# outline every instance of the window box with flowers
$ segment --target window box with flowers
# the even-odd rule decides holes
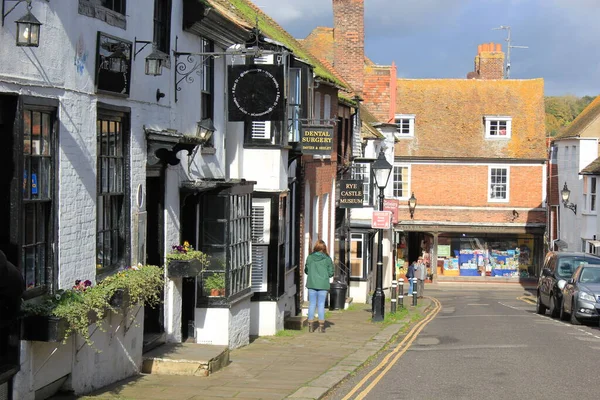
[[[102,322],[110,311],[119,313],[131,305],[145,304],[156,305],[160,300],[160,293],[164,286],[162,268],[148,265],[144,266],[140,265],[123,270],[106,278],[95,286],[90,280],[82,281],[78,280],[71,289],[57,291],[25,303],[21,308],[23,328],[21,334],[23,340],[44,341],[51,342],[64,341],[73,333],[80,335],[88,345],[93,346],[90,335],[89,325],[99,322],[98,329],[103,330]]]
[[[183,245],[176,245],[172,246],[172,252],[166,255],[167,261],[166,273],[169,278],[179,277],[194,277],[200,274],[204,269],[208,263],[208,256],[204,253],[198,250],[194,250],[187,240]]]

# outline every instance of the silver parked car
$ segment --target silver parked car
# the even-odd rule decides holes
[[[571,323],[576,325],[580,324],[582,320],[595,320],[599,318],[600,304],[600,265],[584,264],[577,268],[562,290],[562,302],[560,312],[560,319],[565,320],[570,319]]]

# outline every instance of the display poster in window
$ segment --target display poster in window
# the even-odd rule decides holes
[[[399,200],[397,199],[384,199],[383,208],[384,211],[389,211],[391,212],[392,224],[394,224],[398,223],[399,213],[398,207],[399,205]]]
[[[132,42],[98,31],[96,57],[96,91],[121,95],[125,97],[129,96],[131,76]]]
[[[437,256],[440,257],[450,257],[451,251],[451,246],[449,245],[438,245],[437,248]]]
[[[362,208],[364,195],[363,190],[364,186],[362,180],[340,180],[340,185],[339,208]]]
[[[308,155],[312,155],[331,156],[333,149],[333,126],[309,125],[304,125],[301,130],[301,141],[302,153]]]
[[[284,114],[284,79],[283,66],[273,65],[251,65],[236,65],[228,67],[228,86],[229,92],[228,105],[229,113],[228,117],[229,121],[282,121]]]

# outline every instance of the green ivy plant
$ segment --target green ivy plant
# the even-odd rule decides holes
[[[52,294],[45,295],[41,299],[34,302],[26,302],[21,308],[23,316],[51,316],[63,319],[68,323],[63,342],[73,333],[79,334],[89,346],[94,347],[89,334],[89,326],[96,322],[99,329],[103,330],[102,322],[109,310],[117,312],[110,302],[115,293],[119,290],[124,290],[129,297],[129,303],[133,305],[142,304],[155,305],[160,302],[160,294],[164,284],[163,278],[164,272],[162,268],[156,266],[146,265],[126,269],[106,278],[94,287],[90,281],[82,282],[78,280],[71,290],[59,290]]]
[[[166,255],[167,261],[174,260],[197,260],[205,267],[208,263],[208,255],[198,250],[195,250],[186,240],[183,245],[172,245],[172,251]]]

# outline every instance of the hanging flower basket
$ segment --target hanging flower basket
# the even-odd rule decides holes
[[[194,277],[200,274],[208,263],[208,258],[206,254],[198,250],[194,250],[192,246],[186,240],[183,245],[173,245],[171,253],[167,254],[166,276],[171,278],[180,277]]]

